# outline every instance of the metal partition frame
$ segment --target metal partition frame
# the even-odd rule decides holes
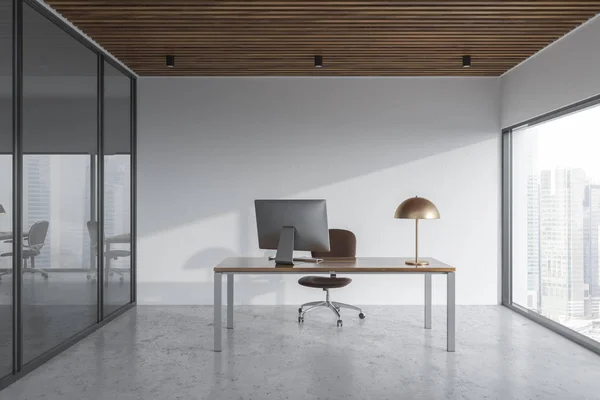
[[[514,130],[543,123],[593,106],[600,104],[600,95],[599,95],[551,112],[505,129],[502,132],[502,263],[502,304],[512,310],[567,338],[580,345],[600,355],[600,343],[536,312],[514,303],[512,297],[512,148],[512,134]]]
[[[131,95],[130,99],[131,111],[131,116],[130,120],[131,126],[131,170],[130,168],[131,175],[130,179],[131,183],[131,203],[130,207],[131,213],[131,241],[130,245],[131,249],[131,271],[130,282],[131,286],[130,291],[131,299],[131,303],[137,302],[137,270],[135,267],[137,264],[137,182],[137,79],[131,79]]]
[[[502,136],[502,247],[501,251],[502,257],[502,283],[501,298],[503,306],[512,304],[512,269],[506,267],[506,262],[512,260],[512,203],[511,199],[512,193],[512,137],[509,131],[503,131]]]
[[[135,306],[136,270],[136,234],[137,164],[136,149],[137,109],[136,76],[113,59],[111,55],[95,45],[46,7],[35,0],[12,0],[13,11],[12,16],[12,30],[13,34],[12,53],[13,60],[12,87],[13,165],[12,190],[13,212],[12,221],[13,229],[12,292],[13,317],[12,375],[0,378],[0,390],[14,382],[128,310]],[[23,4],[26,4],[96,54],[98,58],[97,125],[98,154],[96,164],[96,179],[91,188],[92,207],[95,207],[100,233],[102,233],[104,200],[102,187],[103,183],[103,126],[104,84],[103,65],[106,60],[125,76],[129,78],[131,83],[130,103],[131,121],[130,129],[131,145],[131,292],[131,301],[105,319],[103,315],[103,257],[97,255],[96,263],[98,270],[97,288],[98,298],[97,323],[88,327],[46,352],[27,364],[23,364],[22,279],[22,272],[23,192],[23,150],[22,146],[23,132]],[[103,248],[102,243],[98,243],[99,249]],[[99,241],[104,236],[98,235]]]
[[[22,171],[22,145],[22,110],[23,88],[22,80],[23,64],[23,57],[22,46],[23,42],[22,25],[23,8],[21,0],[13,0],[13,47],[12,51],[13,61],[12,81],[13,87],[13,97],[12,101],[13,107],[13,152],[12,156],[13,166],[12,188],[13,192],[13,234],[13,244],[12,249],[13,255],[12,259],[13,275],[12,283],[13,327],[13,375],[21,372],[22,360],[22,351],[23,339],[21,333],[23,329],[21,296],[22,280],[21,266],[22,262],[22,195],[23,186]]]
[[[102,241],[104,237],[104,138],[104,58],[101,54],[97,54],[97,91],[98,95],[97,108],[97,147],[98,155],[96,159],[97,165],[96,195],[97,199],[95,214],[98,222],[97,227],[97,241],[96,245],[98,250],[96,253],[97,279],[97,320],[99,324],[104,318],[104,256],[99,256],[104,250]]]

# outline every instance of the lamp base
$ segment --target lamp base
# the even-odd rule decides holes
[[[429,263],[428,261],[420,260],[408,260],[404,262],[406,263],[404,264],[415,266],[422,266],[429,265]]]

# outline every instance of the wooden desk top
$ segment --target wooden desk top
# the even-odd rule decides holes
[[[13,237],[13,233],[10,231],[4,231],[0,232],[0,241],[9,240],[11,240]],[[23,238],[28,238],[28,232],[24,232],[23,234]]]
[[[270,261],[265,257],[231,257],[224,260],[214,268],[214,272],[229,273],[326,273],[334,272],[339,273],[427,273],[444,273],[455,272],[456,269],[433,258],[422,258],[430,262],[429,266],[414,266],[406,265],[405,261],[412,258],[375,257],[361,257],[350,259],[341,258],[327,259],[318,264],[297,262],[294,266],[275,266],[274,261]]]
[[[130,233],[126,233],[122,234],[108,237],[105,238],[105,242],[108,243],[130,243],[131,241],[131,237]]]

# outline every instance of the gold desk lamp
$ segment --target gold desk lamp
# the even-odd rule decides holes
[[[430,264],[428,261],[418,259],[418,227],[419,219],[439,219],[440,215],[438,210],[432,202],[422,197],[415,196],[404,201],[397,208],[395,214],[395,218],[402,219],[415,219],[415,259],[406,261],[407,265],[421,266]]]

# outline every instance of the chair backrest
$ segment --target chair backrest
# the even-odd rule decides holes
[[[98,225],[97,221],[88,221],[87,223],[87,227],[91,242],[92,248],[97,249],[98,241]]]
[[[28,236],[28,244],[31,249],[39,250],[43,247],[47,234],[49,226],[49,221],[36,221],[30,228]]]
[[[330,247],[330,252],[312,252],[312,257],[316,258],[351,257],[356,257],[356,237],[351,231],[340,229],[329,229]]]

